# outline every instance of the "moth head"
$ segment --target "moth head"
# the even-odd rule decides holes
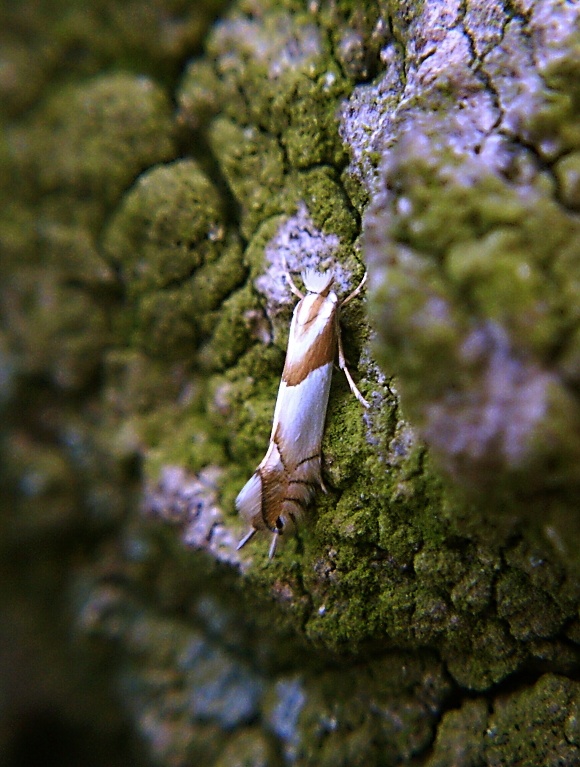
[[[306,269],[302,274],[302,279],[305,287],[308,292],[318,294],[323,296],[327,296],[334,281],[334,274],[330,271],[322,272],[312,269]]]

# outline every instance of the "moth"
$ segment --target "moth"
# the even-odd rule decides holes
[[[346,365],[339,324],[340,310],[360,293],[366,281],[367,273],[357,287],[341,302],[332,290],[335,275],[330,271],[305,270],[302,274],[306,295],[298,289],[287,271],[285,275],[291,291],[300,299],[294,310],[290,328],[286,358],[276,402],[269,446],[266,455],[236,498],[236,509],[252,528],[240,541],[237,548],[241,548],[259,531],[271,531],[272,537],[268,558],[273,559],[279,538],[289,526],[293,526],[311,502],[318,487],[327,492],[321,476],[321,445],[328,402],[333,365],[338,352],[338,365],[345,373],[350,389],[364,407],[370,407],[356,386]]]

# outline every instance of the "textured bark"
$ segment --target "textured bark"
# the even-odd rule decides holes
[[[580,441],[578,295],[580,178],[579,5],[556,0],[309,3],[239,0],[222,9],[219,3],[102,3],[20,4],[17,17],[0,9],[4,63],[0,74],[3,138],[0,148],[0,363],[3,463],[0,664],[6,682],[0,701],[0,756],[9,766],[35,760],[34,745],[58,728],[63,764],[132,762],[166,765],[423,765],[427,767],[576,764],[580,761],[578,613]],[[342,313],[346,354],[370,409],[364,413],[339,375],[333,383],[323,445],[323,477],[328,489],[267,566],[268,541],[257,536],[241,553],[235,549],[244,528],[233,501],[266,449],[293,303],[282,274],[286,262],[292,270],[333,267],[337,292],[344,297],[369,268],[368,302],[354,301]]]

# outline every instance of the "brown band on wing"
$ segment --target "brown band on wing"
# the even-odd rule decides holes
[[[310,324],[316,320],[320,313],[321,308],[324,304],[326,300],[326,296],[320,294],[312,301],[307,314],[303,316],[304,312],[300,312],[300,324],[297,328],[297,334],[298,336],[307,329],[309,328]],[[304,306],[301,307],[303,310]]]
[[[281,424],[282,423],[278,422],[274,435],[272,436],[272,440],[275,444],[277,448],[280,461],[285,472],[287,472],[287,467],[285,459],[283,453],[281,444],[282,440]]]
[[[307,507],[308,504],[306,503],[304,499],[295,497],[293,496],[286,496],[284,499],[284,503],[290,502],[294,503],[298,506],[304,511]]]
[[[318,485],[316,482],[310,480],[298,479],[291,479],[288,483],[289,486],[295,484],[301,485],[307,487],[316,489]]]
[[[300,467],[303,464],[316,459],[320,458],[321,454],[319,452],[305,458],[301,460],[296,464],[296,468]]]
[[[311,346],[307,348],[304,355],[299,361],[292,363],[286,362],[281,379],[289,386],[297,386],[308,376],[310,372],[328,363],[333,363],[336,353],[337,336],[335,320],[330,320],[316,337]]]

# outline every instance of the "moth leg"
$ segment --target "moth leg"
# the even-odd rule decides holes
[[[292,293],[300,299],[304,299],[304,294],[298,289],[293,280],[287,264],[286,259],[284,255],[282,255],[283,266],[284,270],[284,275]]]
[[[354,395],[365,408],[369,408],[370,406],[368,402],[364,398],[355,383],[347,367],[343,349],[340,327],[338,327],[337,337],[338,343],[338,348],[339,366],[344,372],[351,390]],[[362,285],[362,282],[359,286],[359,289]]]
[[[360,293],[363,287],[366,282],[368,275],[368,270],[364,275],[361,281],[355,290],[350,293],[341,303],[341,307],[345,306],[348,303]]]
[[[256,532],[256,528],[253,528],[241,539],[236,548],[236,550],[240,550],[243,546],[245,546],[248,541],[253,537]]]

